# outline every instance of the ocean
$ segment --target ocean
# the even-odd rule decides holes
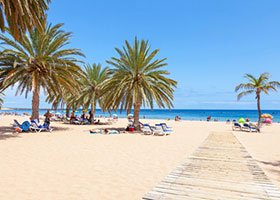
[[[208,116],[212,116],[212,120],[217,119],[218,121],[222,121],[238,119],[242,117],[244,118],[248,118],[252,121],[257,121],[257,110],[215,110],[193,109],[174,109],[170,110],[160,109],[156,109],[152,110],[148,109],[142,109],[140,113],[140,118],[153,119],[173,119],[177,116],[180,116],[182,120],[201,120],[205,121]],[[280,123],[280,110],[262,110],[262,113],[266,113],[270,114],[274,117],[272,121]],[[19,114],[27,113],[31,114],[31,109],[17,109],[13,110],[5,111],[0,109],[0,113],[11,112],[15,112]],[[96,116],[105,116],[107,117],[111,115],[107,112],[103,112],[99,109],[96,110]],[[111,114],[116,114],[122,118],[128,117],[125,111],[121,112],[111,112]],[[47,110],[45,109],[40,109],[40,115],[43,115]],[[81,109],[76,112],[76,115],[80,115],[83,111]],[[58,109],[56,112],[65,113],[65,110]]]

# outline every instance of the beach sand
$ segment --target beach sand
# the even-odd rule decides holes
[[[15,118],[22,123],[26,117],[0,116],[0,167],[1,171],[0,178],[0,199],[22,199],[38,200],[53,199],[57,200],[64,199],[70,200],[85,199],[139,199],[193,152],[206,138],[211,131],[231,131],[231,126],[223,122],[199,122],[183,121],[179,122],[164,121],[174,128],[175,134],[167,136],[147,136],[136,134],[102,135],[89,134],[88,129],[108,127],[124,128],[127,124],[127,119],[121,119],[116,123],[110,126],[90,125],[70,125],[59,123],[51,123],[55,130],[51,133],[22,133],[15,136],[11,135],[11,124]],[[234,133],[237,137],[265,171],[269,178],[280,187],[280,149],[279,145],[280,137],[280,124],[274,124],[262,129],[262,133]],[[159,120],[140,120],[144,123],[155,124]]]

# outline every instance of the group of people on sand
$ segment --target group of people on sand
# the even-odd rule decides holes
[[[82,116],[77,116],[73,110],[70,116],[70,124],[78,124],[76,123],[81,124],[103,124],[99,121],[101,120],[95,120],[93,115],[90,110],[88,113],[88,115],[84,110],[81,115]],[[116,121],[118,118],[118,116],[117,115],[113,115],[113,118],[111,115],[108,120],[109,121],[112,117],[112,120]]]
[[[93,115],[90,110],[87,115],[85,111],[83,111],[81,116],[79,116],[75,115],[75,111],[72,111],[71,115],[70,116],[70,124],[75,124],[76,120],[77,121],[90,124],[91,123],[93,122]]]

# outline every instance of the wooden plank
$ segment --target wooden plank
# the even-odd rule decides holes
[[[257,164],[257,163],[249,154],[243,146],[232,133],[229,132],[225,133],[211,133],[199,148],[183,163],[175,169],[160,183],[143,197],[143,199],[150,200],[160,200],[174,199],[179,200],[183,199],[194,200],[218,200],[280,200],[280,191],[267,177],[261,168]]]

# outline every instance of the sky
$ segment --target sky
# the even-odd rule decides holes
[[[233,88],[240,83],[245,82],[244,73],[250,73],[256,76],[266,71],[271,74],[271,80],[280,80],[280,0],[274,0],[175,0],[171,1],[151,0],[132,1],[128,0],[102,0],[97,1],[93,0],[70,1],[66,0],[53,0],[48,11],[48,21],[53,24],[64,23],[63,30],[74,33],[71,42],[71,47],[80,48],[87,57],[83,60],[89,63],[100,63],[107,67],[106,60],[113,56],[117,56],[114,47],[122,47],[125,40],[132,41],[136,35],[140,39],[149,40],[152,49],[161,49],[157,58],[167,58],[168,65],[166,69],[171,73],[170,77],[179,82],[174,94],[174,108],[179,109],[256,109],[255,95],[248,96],[238,102]],[[14,107],[31,108],[31,93],[27,99],[22,96],[14,96],[15,90],[6,90],[5,107]],[[263,95],[261,101],[263,109],[280,109],[280,92]],[[44,108],[51,107],[44,102],[44,98],[42,94],[40,107]]]

